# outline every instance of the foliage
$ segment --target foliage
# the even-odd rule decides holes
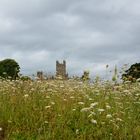
[[[136,140],[140,139],[140,83],[125,83],[118,85],[114,85],[113,83],[95,84],[89,84],[70,80],[66,81],[57,80],[49,81],[24,81],[18,80],[14,81],[10,81],[0,81],[0,135],[9,140],[87,140],[102,139],[111,140],[126,139],[130,140],[132,139]]]
[[[32,79],[28,76],[22,76],[21,75],[20,80],[27,81],[31,81]]]
[[[18,74],[20,70],[19,64],[14,60],[12,59],[7,59],[0,61],[0,76],[4,78],[9,79],[15,80],[18,76]]]
[[[126,80],[130,81],[135,82],[136,80],[140,78],[140,63],[136,63],[132,65],[131,66],[127,71],[126,69],[125,74],[122,75],[122,78],[125,82]]]
[[[83,76],[82,74],[82,79],[83,81],[87,81],[90,80],[89,75],[89,71],[84,71]]]

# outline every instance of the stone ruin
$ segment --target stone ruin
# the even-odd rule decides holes
[[[67,79],[68,79],[68,74],[66,72],[66,62],[67,61],[63,60],[63,63],[59,63],[59,61],[56,61],[56,78]]]
[[[59,61],[56,61],[56,73],[55,78],[57,79],[61,79],[65,80],[68,79],[68,75],[66,71],[66,62],[67,61],[63,60],[63,63],[59,63]],[[39,71],[38,70],[37,75],[38,80],[44,80],[45,79],[45,77],[42,71]],[[53,81],[54,77],[54,76],[49,77],[49,74],[46,78],[47,79],[52,79]]]

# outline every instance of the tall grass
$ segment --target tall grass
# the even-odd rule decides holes
[[[37,81],[33,82],[29,81],[1,81],[0,84],[0,139],[13,140],[97,140],[103,139],[108,140],[129,140],[133,139],[140,140],[140,83],[133,83],[135,84],[126,83],[118,85],[114,85],[113,83],[95,84],[90,84],[73,81]]]

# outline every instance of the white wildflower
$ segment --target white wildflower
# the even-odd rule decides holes
[[[36,89],[32,88],[31,87],[30,91],[34,91]]]
[[[111,109],[111,106],[107,105],[106,106],[107,109]]]
[[[47,124],[50,122],[46,121],[43,123]]]
[[[76,129],[76,133],[78,136],[79,132],[79,129]]]
[[[51,108],[51,106],[45,106],[45,109],[47,109]]]
[[[46,96],[47,99],[50,99],[50,96]]]
[[[90,112],[92,115],[96,115],[96,113],[92,111]]]
[[[140,94],[138,93],[134,95],[139,96],[140,96]]]
[[[106,124],[104,123],[106,122],[101,122],[102,125]]]
[[[118,97],[114,97],[115,100],[120,100],[120,98]],[[120,104],[121,104],[121,103],[120,102]]]
[[[98,109],[99,112],[104,112],[106,110],[102,109]]]
[[[110,122],[114,124],[116,122],[114,120],[110,120]]]
[[[93,114],[91,114],[87,116],[89,117],[87,118],[91,118],[93,115]]]
[[[90,106],[90,108],[92,108],[96,106],[97,104],[98,106],[98,102],[94,102],[96,103],[91,103]]]
[[[76,97],[71,96],[70,99],[74,99]]]
[[[52,105],[55,105],[55,102],[51,102]]]
[[[3,130],[0,126],[0,131],[2,131]]]
[[[68,100],[64,98],[63,101],[67,101]]]
[[[125,112],[121,111],[120,112],[121,114],[125,114]]]
[[[119,126],[115,124],[114,125],[118,130],[119,128]]]
[[[30,96],[27,94],[24,95],[25,99],[26,98]]]
[[[127,84],[132,82],[131,81],[126,81],[123,83]]]
[[[64,85],[61,85],[60,88],[64,88]]]
[[[107,114],[106,117],[108,119],[112,118],[112,115],[111,114]]]
[[[89,95],[85,95],[85,98],[89,99]]]
[[[140,106],[140,102],[134,102],[134,104],[139,104]]]
[[[140,82],[140,78],[139,78],[135,81]]]
[[[122,91],[126,94],[130,94],[130,92],[131,91],[127,90]]]
[[[119,118],[116,118],[116,120],[122,122],[123,120]]]
[[[96,113],[91,111],[88,117],[88,118],[92,118],[91,117],[96,115]]]
[[[12,123],[12,121],[10,120],[8,120],[8,123]]]
[[[51,92],[53,91],[53,89],[49,89],[46,91]]]
[[[91,119],[91,123],[96,124],[97,124],[97,121],[93,119]]]
[[[95,93],[99,93],[101,91],[97,90],[94,90]]]
[[[82,102],[78,102],[79,105],[84,105],[86,103]]]
[[[81,112],[87,112],[91,109],[89,108],[85,108],[81,109]]]

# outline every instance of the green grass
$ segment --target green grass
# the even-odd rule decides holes
[[[91,85],[75,82],[77,81],[46,81],[42,82],[36,81],[37,82],[24,81],[1,81],[0,84],[0,137],[2,140],[2,133],[6,140],[97,140],[133,140],[140,140],[140,83],[136,83],[132,84],[128,83],[125,84],[115,85],[112,83],[97,84]]]

